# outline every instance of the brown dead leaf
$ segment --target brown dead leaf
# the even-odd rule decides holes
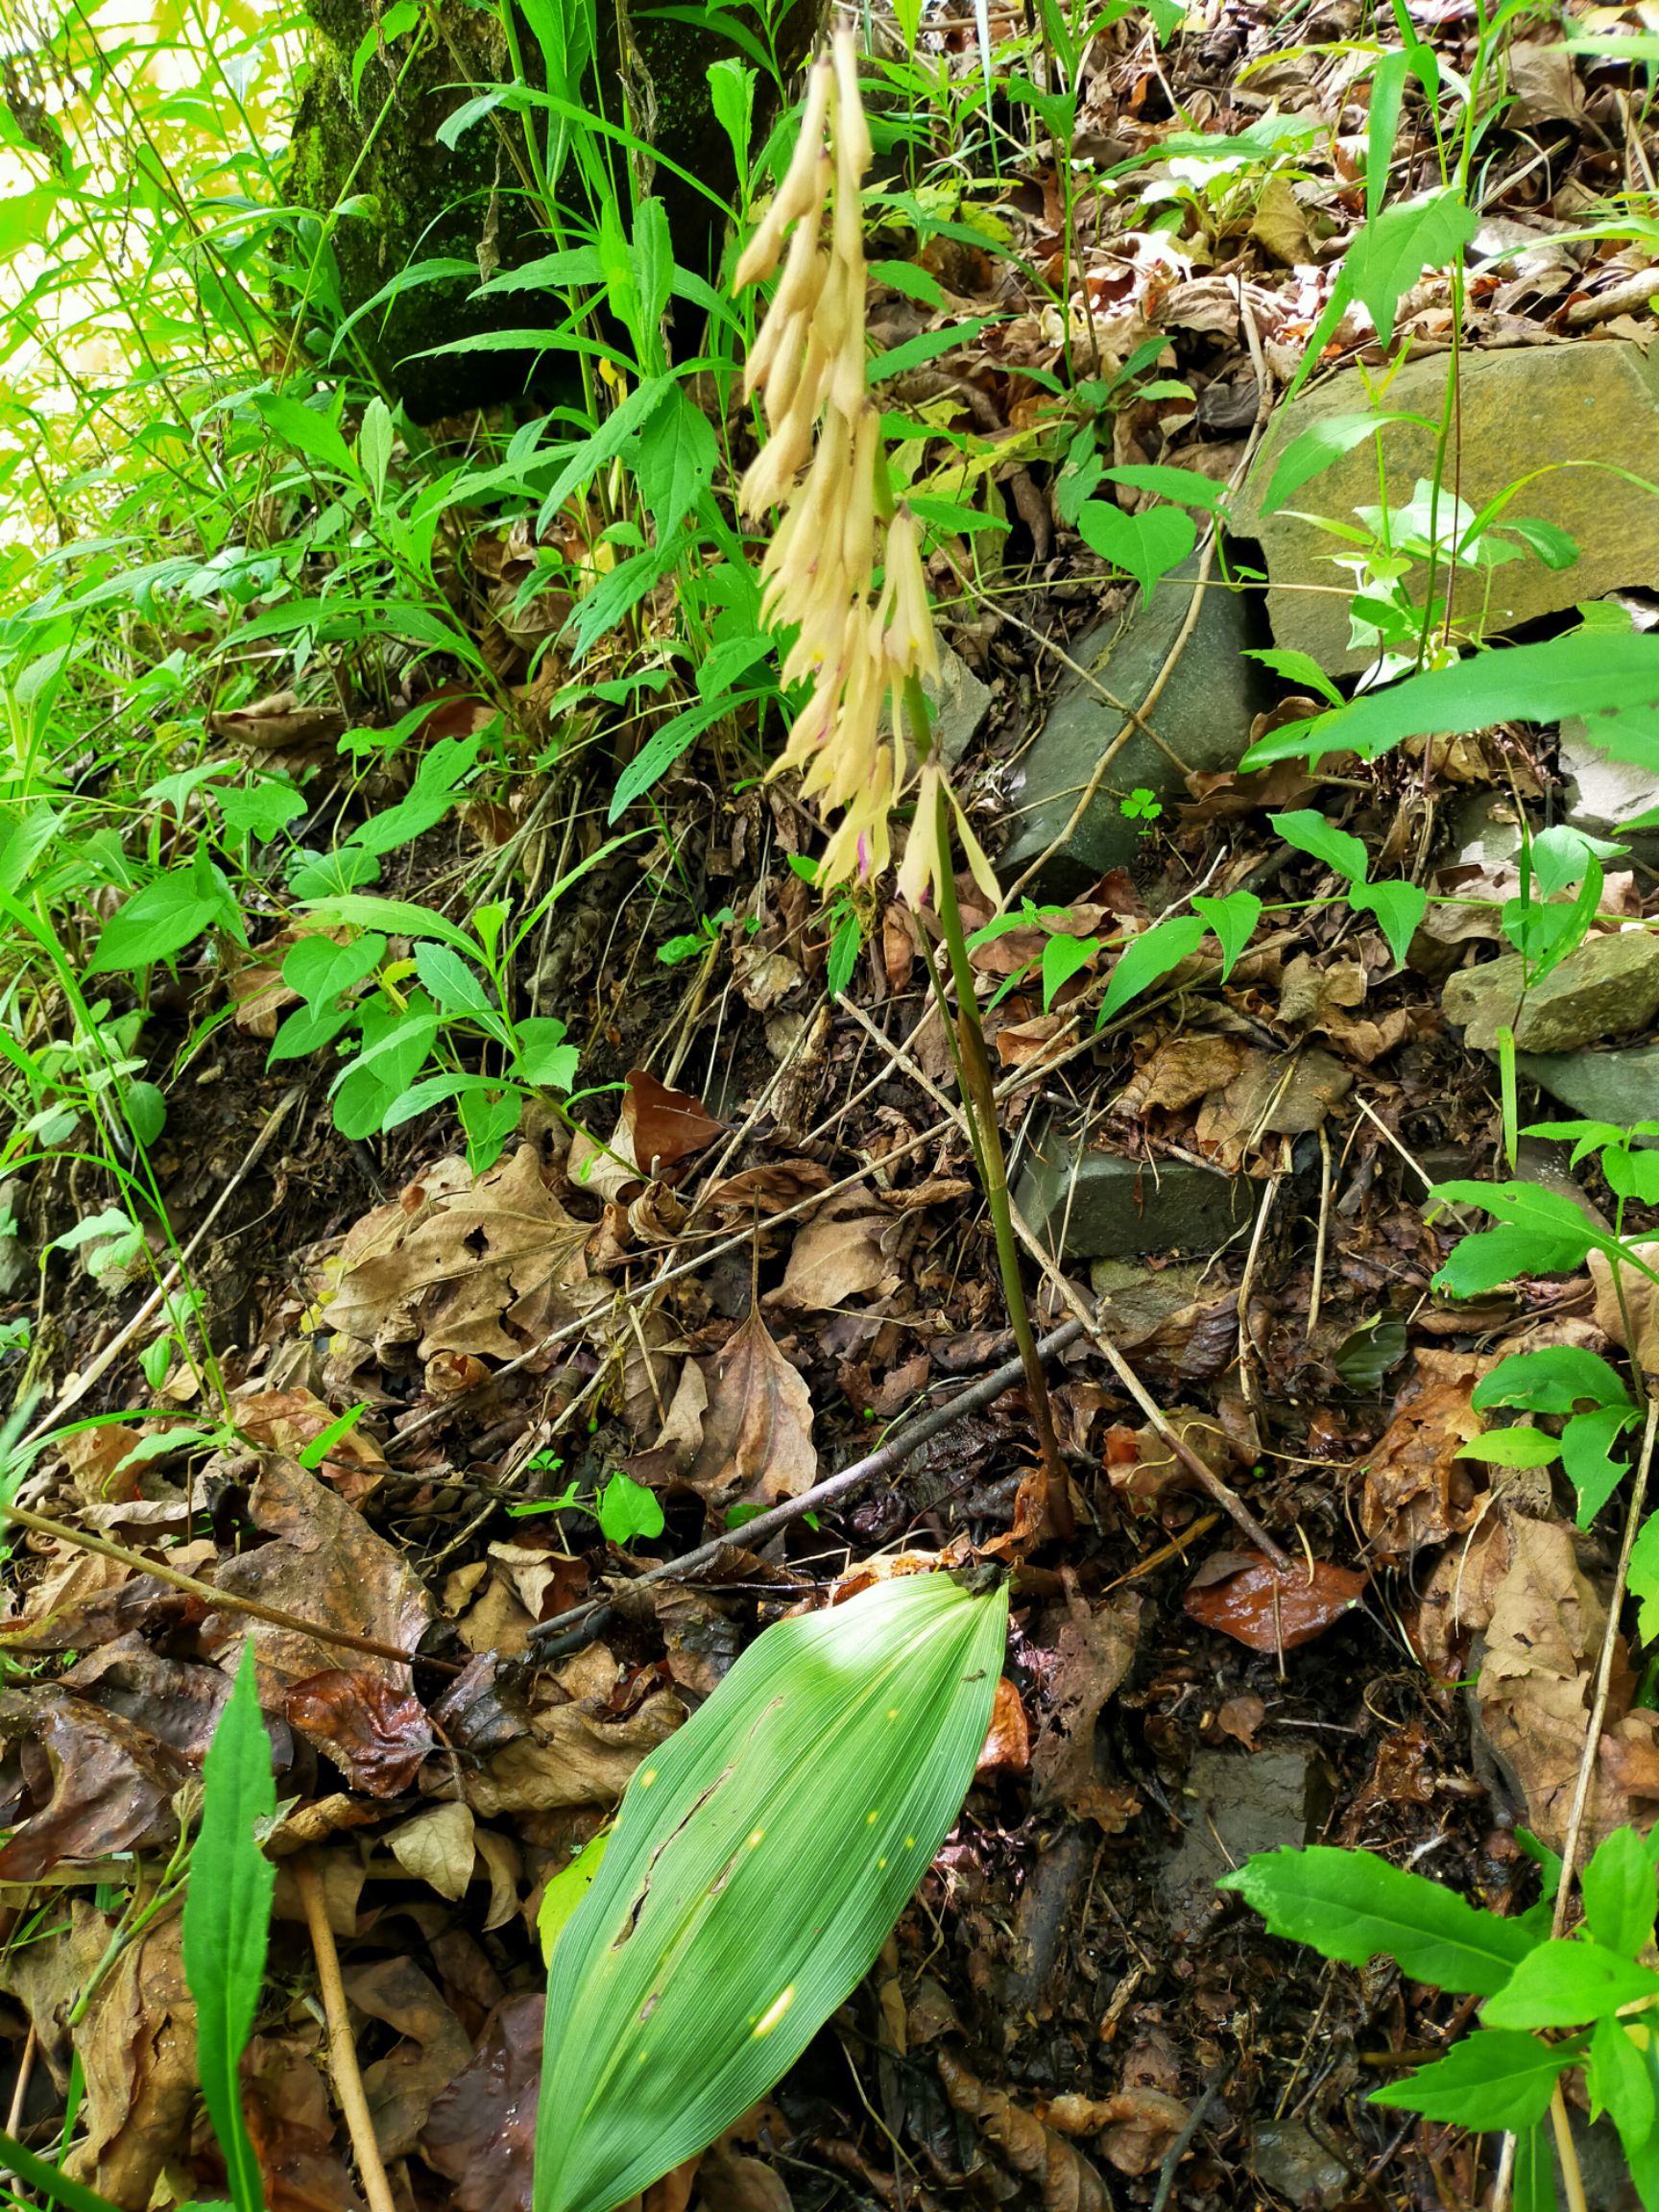
[[[1223,1090],[1238,1074],[1245,1063],[1246,1047],[1238,1038],[1203,1034],[1177,1036],[1159,1045],[1145,1064],[1136,1071],[1111,1107],[1114,1118],[1134,1121],[1155,1107],[1178,1112],[1213,1091]]]
[[[413,1653],[434,1614],[430,1599],[398,1551],[371,1529],[361,1514],[290,1458],[266,1453],[248,1501],[249,1519],[269,1540],[220,1563],[213,1579],[228,1593],[252,1597],[318,1624],[342,1628]],[[243,1639],[252,1635],[258,1665],[261,1703],[279,1710],[284,1691],[308,1678],[339,1668],[341,1649],[289,1628],[228,1613],[212,1617],[204,1631],[221,1664],[233,1673]],[[352,1661],[352,1672],[379,1674],[401,1693],[408,1693],[409,1671],[367,1656]]]
[[[1055,1639],[1053,1664],[1046,1685],[1046,1700],[1032,1759],[1033,1807],[1042,1812],[1063,1806],[1078,1818],[1093,1817],[1107,1835],[1120,1832],[1139,1806],[1131,1791],[1103,1782],[1096,1763],[1095,1725],[1101,1712],[1133,1663],[1139,1632],[1142,1600],[1134,1592],[1092,1608],[1068,1576],[1065,1612]]]
[[[1098,2172],[1064,2137],[998,2090],[977,2078],[949,2050],[937,2053],[939,2076],[952,2108],[973,2118],[1013,2169],[1040,2191],[1045,2212],[1109,2212],[1110,2199]]]
[[[1390,1424],[1373,1451],[1364,1471],[1358,1512],[1370,1557],[1379,1564],[1401,1567],[1424,1548],[1441,1543],[1468,1527],[1475,1509],[1475,1467],[1455,1456],[1459,1447],[1480,1433],[1486,1424],[1471,1404],[1471,1390],[1490,1361],[1429,1351],[1416,1355],[1413,1371],[1396,1397]]]
[[[419,2146],[425,2162],[453,2185],[455,2212],[529,2212],[543,2027],[543,2002],[538,1991],[508,1998],[490,2019],[473,2058],[436,2099]]]
[[[171,1800],[193,1770],[177,1752],[127,1719],[54,1687],[0,1694],[0,1731],[44,1751],[44,1760],[25,1764],[30,1812],[0,1851],[0,1881],[31,1882],[61,1863],[93,1863],[119,1852],[171,1845],[179,1831]]]
[[[869,1191],[857,1186],[828,1202],[795,1238],[782,1284],[768,1301],[789,1310],[829,1311],[878,1288],[889,1271],[879,1241],[887,1224],[886,1216],[872,1211]]]
[[[283,2036],[256,2036],[250,2042],[242,2066],[242,2090],[247,2125],[260,2167],[268,2212],[362,2212],[361,2201],[333,2145],[334,2126],[327,2090],[317,2057],[318,2030],[314,2026]]]
[[[251,1442],[296,1457],[340,1418],[338,1412],[303,1387],[257,1392],[235,1403],[237,1430]],[[383,1454],[357,1425],[334,1441],[319,1469],[320,1475],[352,1503],[359,1503],[377,1487],[387,1469]]]
[[[629,1153],[643,1173],[655,1176],[668,1173],[686,1158],[708,1146],[724,1132],[724,1124],[712,1118],[695,1095],[669,1089],[648,1071],[636,1069],[628,1073],[618,1130],[627,1137]]]
[[[1217,1709],[1214,1723],[1218,1732],[1237,1741],[1249,1752],[1257,1750],[1256,1736],[1265,1719],[1265,1705],[1261,1697],[1252,1693],[1245,1693],[1228,1699]]]
[[[975,1768],[975,1781],[983,1781],[1001,1773],[1020,1774],[1030,1766],[1031,1752],[1029,1726],[1018,1686],[1005,1674],[998,1682],[989,1730]]]
[[[408,1958],[389,1958],[350,1971],[345,1977],[347,1995],[358,2010],[392,2027],[401,2038],[388,2054],[363,2068],[363,2084],[382,2158],[391,2161],[415,2152],[437,2099],[471,2061],[471,2041],[430,1980]]]
[[[59,1677],[61,1684],[106,1711],[117,1714],[197,1766],[204,1757],[230,1688],[230,1681],[218,1668],[166,1657],[154,1649],[143,1634],[133,1630],[90,1652]],[[286,1731],[276,1722],[278,1761],[287,1765]]]
[[[197,2094],[195,2008],[181,1972],[180,1915],[164,1914],[119,1953],[73,2030],[69,2015],[82,2004],[117,1928],[118,1918],[75,1896],[50,1916],[50,1924],[33,1940],[7,1951],[0,1982],[25,2008],[60,2096],[66,2090],[72,2055],[80,2058],[84,2081],[81,2140],[64,2163],[70,2177],[94,2188],[125,2212],[146,2212],[164,2165],[186,2152]]]
[[[1628,1268],[1621,1269],[1621,1284],[1636,1335],[1635,1354],[1639,1364],[1647,1375],[1659,1374],[1659,1285]],[[1587,1262],[1595,1292],[1594,1320],[1614,1343],[1627,1349],[1624,1318],[1610,1262],[1604,1253],[1593,1250]],[[1635,1256],[1649,1268],[1659,1268],[1659,1240],[1633,1245]]]
[[[1171,2144],[1187,2126],[1190,2108],[1178,2099],[1153,2088],[1136,2085],[1098,2101],[1082,2095],[1062,2095],[1039,2106],[1046,2125],[1067,2135],[1100,2134],[1105,2154],[1118,2170],[1131,2176],[1145,2175],[1161,2165]]]
[[[711,1362],[709,1403],[702,1418],[702,1444],[685,1479],[712,1503],[730,1504],[738,1499],[770,1505],[807,1489],[816,1478],[817,1455],[811,1441],[812,1407],[805,1382],[779,1349],[757,1308],[754,1307]]]
[[[740,2152],[724,2138],[703,2152],[697,2177],[697,2192],[706,2212],[792,2212],[792,2200],[781,2175],[767,2162]]]
[[[396,1796],[411,1787],[435,1740],[422,1704],[405,1688],[397,1687],[386,1674],[333,1668],[288,1686],[282,1707],[290,1724],[334,1761],[352,1790],[376,1797]]]
[[[292,689],[267,695],[239,709],[209,713],[208,727],[218,737],[263,752],[299,749],[331,743],[346,730],[346,717],[337,708],[302,706]]]
[[[767,1216],[793,1207],[829,1188],[832,1179],[827,1167],[811,1160],[788,1160],[757,1166],[726,1178],[709,1190],[700,1203],[718,1212]]]
[[[1515,1514],[1508,1523],[1508,1566],[1494,1590],[1476,1697],[1484,1738],[1527,1815],[1527,1825],[1551,1847],[1559,1850],[1576,1782],[1606,1620],[1605,1599],[1579,1567],[1572,1529],[1559,1523]],[[1635,1680],[1626,1665],[1617,1665],[1607,1720],[1585,1814],[1582,1848],[1587,1852],[1659,1793],[1659,1714],[1628,1708]]]
[[[467,1805],[457,1801],[438,1804],[386,1833],[382,1840],[407,1873],[429,1884],[440,1895],[453,1902],[463,1897],[470,1884],[476,1856],[475,1822]]]
[[[443,1350],[510,1359],[561,1318],[574,1318],[598,1293],[589,1286],[586,1301],[578,1289],[584,1279],[581,1255],[589,1231],[563,1209],[542,1181],[537,1148],[527,1142],[467,1189],[442,1190],[412,1209],[378,1209],[373,1243],[345,1265],[326,1313],[329,1327],[373,1343],[390,1324],[398,1332],[393,1341],[416,1340],[422,1360]]]
[[[1185,1612],[1205,1626],[1224,1632],[1255,1650],[1289,1649],[1315,1639],[1358,1604],[1370,1575],[1316,1559],[1310,1568],[1298,1561],[1287,1575],[1280,1578],[1262,1553],[1248,1551],[1215,1553],[1200,1570],[1183,1599]]]
[[[604,1719],[597,1700],[582,1699],[544,1707],[532,1715],[530,1735],[506,1746],[478,1770],[466,1770],[462,1782],[467,1802],[480,1818],[584,1805],[609,1806],[616,1802],[637,1764],[685,1719],[686,1707],[671,1690],[652,1693],[635,1712],[621,1722]]]
[[[133,1500],[138,1494],[140,1466],[122,1466],[142,1440],[138,1430],[112,1423],[76,1431],[64,1439],[62,1448],[65,1464],[81,1497],[89,1503]]]

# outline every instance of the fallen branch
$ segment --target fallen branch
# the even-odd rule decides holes
[[[413,1664],[416,1654],[368,1637],[321,1624],[255,1599],[228,1591],[103,1537],[96,1536],[12,1503],[5,1507],[0,1517],[61,1543],[66,1543],[159,1580],[220,1610],[247,1615],[318,1641],[405,1665]],[[422,1662],[448,1673],[460,1673],[459,1666],[434,1658]]]
[[[291,1861],[316,1960],[320,1991],[327,2024],[330,2069],[337,2101],[348,2125],[363,2194],[372,2212],[396,2212],[396,2205],[375,2135],[354,2047],[337,1949],[328,1921],[323,1885],[308,1853]]]
[[[839,1500],[898,1468],[923,1445],[969,1414],[988,1405],[1024,1377],[1023,1361],[1017,1356],[906,1427],[875,1453],[744,1524],[740,1529],[649,1569],[628,1585],[632,1589],[685,1576],[714,1562],[737,1541],[748,1549],[829,1503]],[[530,1641],[541,1647],[569,1631],[581,1631],[572,1641],[585,1641],[596,1632],[611,1610],[609,1599],[596,1597],[531,1629]],[[1041,1339],[1035,1350],[1046,1360],[1067,1348],[1084,1333],[1082,1323],[1071,1319]]]

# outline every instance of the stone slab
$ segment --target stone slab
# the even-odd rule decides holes
[[[1625,827],[1634,818],[1659,808],[1659,770],[1611,759],[1590,742],[1582,720],[1574,717],[1562,723],[1559,735],[1559,769],[1564,781],[1568,824],[1598,837],[1615,840],[1624,845],[1635,858],[1650,866],[1659,863],[1659,826],[1632,831]]]
[[[1552,1054],[1517,1053],[1517,1070],[1526,1079],[1536,1084],[1575,1115],[1624,1126],[1643,1120],[1659,1120],[1659,1045],[1603,1052],[1575,1051]]]
[[[1610,1037],[1632,1035],[1648,1027],[1659,1008],[1659,935],[1638,929],[1590,938],[1529,989],[1525,989],[1526,964],[1518,953],[1455,973],[1447,981],[1441,1000],[1448,1021],[1464,1028],[1469,1048],[1496,1048],[1500,1026],[1512,1026],[1519,1051],[1548,1055],[1569,1053]]]
[[[1262,1749],[1253,1753],[1202,1749],[1194,1754],[1183,1793],[1184,1838],[1160,1873],[1159,1885],[1176,1932],[1199,1931],[1221,1908],[1223,1900],[1214,1887],[1217,1880],[1255,1853],[1302,1846],[1312,1840],[1331,1800],[1331,1785],[1321,1762],[1313,1751],[1290,1747]]]
[[[1015,1201],[1030,1226],[1066,1259],[1114,1259],[1173,1249],[1211,1253],[1252,1220],[1254,1189],[1247,1180],[1178,1160],[1148,1163],[1096,1150],[1079,1150],[1076,1140],[1052,1123],[1036,1138],[1016,1184]]]
[[[1266,643],[1265,630],[1249,597],[1214,584],[1205,588],[1200,613],[1168,682],[1146,721],[1165,748],[1136,728],[1113,758],[1090,807],[1071,835],[1029,887],[1040,901],[1074,899],[1106,871],[1134,861],[1146,826],[1121,812],[1121,801],[1140,787],[1153,791],[1166,805],[1188,798],[1183,772],[1234,768],[1249,741],[1252,719],[1271,702],[1272,688],[1259,663],[1240,658],[1244,648]],[[997,865],[1005,882],[1013,879],[1058,836],[1126,718],[1091,685],[1069,672],[1014,781],[1015,832]],[[1149,603],[1086,635],[1070,649],[1070,658],[1117,699],[1140,709],[1185,623],[1195,587],[1191,561],[1158,585]]]
[[[1488,636],[1623,588],[1659,585],[1659,499],[1603,468],[1551,468],[1560,463],[1602,462],[1659,482],[1659,357],[1625,340],[1600,340],[1464,353],[1461,371],[1458,493],[1476,511],[1533,469],[1551,469],[1519,493],[1511,512],[1554,522],[1577,541],[1580,559],[1567,569],[1551,570],[1534,556],[1460,574],[1455,604],[1460,616],[1478,617],[1489,584]],[[1347,608],[1341,597],[1293,587],[1342,585],[1348,577],[1331,559],[1353,549],[1286,512],[1263,517],[1259,505],[1283,452],[1294,438],[1326,416],[1365,412],[1371,403],[1359,371],[1345,371],[1305,394],[1276,415],[1236,513],[1236,530],[1261,542],[1269,574],[1268,613],[1277,643],[1309,652],[1331,673],[1361,669],[1372,656],[1350,650]],[[1297,492],[1293,506],[1351,525],[1356,507],[1379,504],[1377,441],[1368,439]],[[1392,424],[1382,436],[1391,503],[1404,504],[1417,480],[1433,476],[1435,433],[1407,424]],[[1445,354],[1407,363],[1388,387],[1385,409],[1440,419],[1448,367]],[[1416,570],[1410,579],[1420,596],[1425,578]]]

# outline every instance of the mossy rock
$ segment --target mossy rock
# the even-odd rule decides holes
[[[551,249],[543,212],[521,167],[522,130],[517,117],[486,117],[446,147],[437,135],[442,123],[479,89],[514,81],[512,55],[494,12],[446,0],[438,14],[441,36],[407,68],[407,39],[370,54],[353,97],[352,60],[376,13],[368,0],[308,0],[313,48],[293,132],[288,187],[294,203],[325,214],[348,197],[364,199],[373,212],[341,218],[332,231],[343,310],[353,314],[404,268],[422,260],[455,258],[511,269]],[[653,186],[666,209],[677,260],[700,276],[714,274],[725,228],[718,207],[670,168],[673,163],[727,200],[735,184],[732,149],[711,109],[707,80],[709,63],[737,49],[704,26],[642,13],[628,21],[616,0],[600,0],[597,110],[614,122],[626,29],[649,84],[658,164]],[[515,350],[420,358],[438,346],[544,320],[536,292],[471,301],[477,278],[469,276],[414,286],[358,326],[357,337],[379,374],[420,422],[524,394],[536,370],[536,356]],[[819,0],[794,0],[779,49],[791,66],[810,43]],[[528,79],[538,82],[537,39],[521,26],[517,46]],[[764,80],[757,85],[757,144],[770,121]]]

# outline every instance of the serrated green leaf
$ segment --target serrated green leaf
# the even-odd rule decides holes
[[[1551,1464],[1560,1456],[1561,1448],[1559,1440],[1529,1425],[1520,1425],[1505,1429],[1487,1431],[1459,1445],[1454,1455],[1506,1467],[1533,1467]]]
[[[202,1824],[193,1851],[181,1929],[183,1971],[197,2008],[197,2066],[204,2102],[225,2158],[230,2193],[239,2212],[263,2212],[263,2189],[258,2162],[243,2119],[238,2070],[253,2023],[263,1983],[276,1870],[255,1838],[255,1823],[270,1819],[276,1808],[272,1754],[258,1702],[253,1648],[250,1639],[204,1762]]]
[[[1373,220],[1367,221],[1348,247],[1340,283],[1366,307],[1384,345],[1391,339],[1399,299],[1428,269],[1440,267],[1457,258],[1478,228],[1479,219],[1455,187],[1444,187],[1382,209]]]
[[[1580,1347],[1561,1345],[1508,1356],[1473,1386],[1470,1403],[1477,1411],[1511,1407],[1548,1414],[1567,1414],[1584,1401],[1599,1407],[1630,1406],[1629,1393],[1620,1376],[1607,1360]]]
[[[416,944],[413,956],[416,970],[422,984],[446,1012],[483,1012],[491,1009],[492,1001],[477,972],[449,947],[423,939]]]
[[[1264,517],[1279,512],[1300,489],[1370,436],[1394,422],[1413,422],[1428,429],[1434,426],[1424,418],[1393,412],[1368,411],[1364,413],[1335,414],[1323,418],[1291,441],[1281,454],[1260,501],[1260,512]]]
[[[771,2086],[861,1977],[956,1817],[987,1729],[1006,1630],[1006,1588],[973,1595],[942,1574],[891,1578],[830,1609],[779,1623],[758,1637],[694,1717],[634,1774],[597,1876],[561,1933],[550,1966],[533,2204],[536,2212],[608,2212],[715,2136]]]
[[[1514,2030],[1479,2030],[1463,2039],[1443,2058],[1415,2072],[1407,2080],[1372,2094],[1369,2103],[1419,2113],[1427,2118],[1477,2129],[1519,2130],[1543,2117],[1560,2074],[1575,2062],[1575,2052],[1547,2045],[1537,2037]]]
[[[340,923],[378,932],[385,936],[397,934],[437,940],[475,958],[479,948],[464,931],[431,909],[407,902],[396,901],[363,893],[342,893],[306,902],[306,910],[322,923]]]
[[[1659,1864],[1659,1834],[1642,1835],[1627,1825],[1612,1832],[1599,1846],[1580,1876],[1586,1927],[1597,1944],[1631,1960],[1651,1941],[1659,1904],[1655,1871]]]
[[[1629,1470],[1625,1462],[1613,1456],[1613,1446],[1641,1420],[1635,1407],[1602,1407],[1568,1419],[1562,1433],[1562,1464],[1577,1497],[1576,1522],[1579,1528],[1588,1528]]]
[[[1527,1183],[1487,1184],[1457,1180],[1434,1187],[1428,1195],[1431,1206],[1448,1203],[1476,1206],[1499,1218],[1503,1227],[1463,1237],[1434,1279],[1436,1286],[1461,1298],[1483,1294],[1522,1275],[1564,1273],[1578,1268],[1592,1249],[1606,1249],[1612,1240],[1595,1227],[1567,1195]]]
[[[1443,1886],[1393,1866],[1370,1852],[1314,1846],[1257,1855],[1216,1886],[1239,1893],[1264,1919],[1270,1933],[1310,1945],[1328,1957],[1358,1967],[1379,1954],[1392,1957],[1408,1977],[1458,1994],[1493,1995],[1503,1987],[1535,1942],[1517,1923],[1479,1911]]]
[[[1507,1983],[1488,1999],[1484,2013],[1488,2025],[1518,2028],[1576,2027],[1616,2014],[1624,2006],[1659,1995],[1659,1975],[1588,1938],[1554,1938],[1540,1944],[1517,1964]]]
[[[1175,916],[1158,923],[1129,943],[1115,964],[1096,1024],[1109,1021],[1120,1008],[1173,970],[1198,949],[1208,926],[1201,916]]]

